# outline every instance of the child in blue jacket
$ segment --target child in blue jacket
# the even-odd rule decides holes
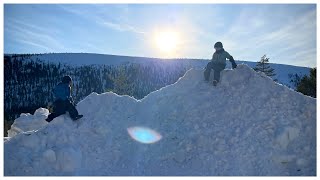
[[[57,85],[56,86],[53,91],[55,99],[54,103],[53,104],[53,111],[48,117],[46,120],[48,122],[52,121],[55,118],[67,112],[69,112],[71,119],[76,120],[82,117],[83,117],[83,115],[79,115],[77,110],[75,107],[71,94],[71,88],[72,80],[70,76],[64,76],[61,82]]]

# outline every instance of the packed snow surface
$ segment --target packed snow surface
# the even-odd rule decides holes
[[[40,109],[35,115],[23,114],[21,118],[29,119],[35,129],[25,128],[26,124],[19,123],[19,117],[13,126],[22,130],[4,142],[4,172],[5,176],[18,175],[171,175],[244,175],[248,176],[255,175],[293,175],[316,176],[316,99],[305,96],[275,82],[261,73],[257,73],[245,65],[239,65],[235,70],[223,70],[221,77],[221,83],[215,87],[203,81],[203,70],[197,69],[191,69],[175,83],[152,93],[141,100],[137,100],[128,96],[119,96],[113,93],[97,94],[93,93],[77,104],[77,108],[84,118],[74,122],[66,114],[56,118],[50,123],[43,123],[44,116],[48,115],[44,109]],[[34,125],[37,119],[40,125]]]

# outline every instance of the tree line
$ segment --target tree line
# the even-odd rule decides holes
[[[109,65],[93,65],[73,66],[66,64],[47,62],[40,59],[41,57],[34,58],[32,54],[22,54],[17,55],[8,55],[4,56],[4,104],[5,134],[15,118],[19,117],[21,113],[32,113],[40,107],[49,108],[53,100],[52,90],[61,80],[64,75],[70,75],[73,80],[72,90],[74,101],[77,103],[92,92],[102,93],[111,91],[120,95],[129,95],[137,99],[141,99],[151,92],[173,83],[177,81],[179,77],[183,76],[187,69],[185,66],[178,64],[174,66],[168,63],[164,63],[159,66],[156,64],[143,65],[130,63],[117,66]]]

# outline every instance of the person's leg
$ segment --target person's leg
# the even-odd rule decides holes
[[[53,112],[50,114],[49,115],[47,119],[45,120],[48,122],[50,122],[55,118],[63,114],[65,114],[66,110],[65,111],[66,107],[65,105],[62,101],[58,100],[59,101],[55,101],[53,105]]]
[[[216,64],[214,67],[214,81],[215,79],[218,83],[220,80],[220,75],[221,71],[225,69],[225,65]]]
[[[59,115],[55,114],[57,113],[51,112],[53,113],[49,114],[46,120],[48,122],[50,122]]]
[[[73,104],[69,101],[66,102],[67,106],[67,111],[68,111],[71,118],[73,119],[77,118],[78,114],[79,115],[77,110],[74,105],[75,104]]]
[[[211,69],[213,68],[213,63],[211,62],[209,62],[206,67],[206,68],[204,72],[204,77],[206,81],[209,81]]]

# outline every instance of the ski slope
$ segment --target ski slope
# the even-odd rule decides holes
[[[41,109],[35,115],[23,114],[31,119],[38,119],[41,128],[37,127],[32,131],[17,133],[4,142],[4,176],[63,175],[101,175],[158,175],[174,175],[249,176],[316,176],[316,99],[303,95],[275,82],[263,74],[257,73],[246,65],[239,65],[235,70],[223,70],[221,77],[221,83],[214,87],[210,84],[203,81],[203,69],[191,69],[175,83],[152,93],[141,100],[137,100],[128,96],[119,96],[113,93],[107,93],[101,94],[93,93],[77,104],[77,109],[85,117],[74,123],[66,114],[58,117],[48,124],[44,120],[45,110]],[[20,129],[24,129],[20,123],[12,124]]]

